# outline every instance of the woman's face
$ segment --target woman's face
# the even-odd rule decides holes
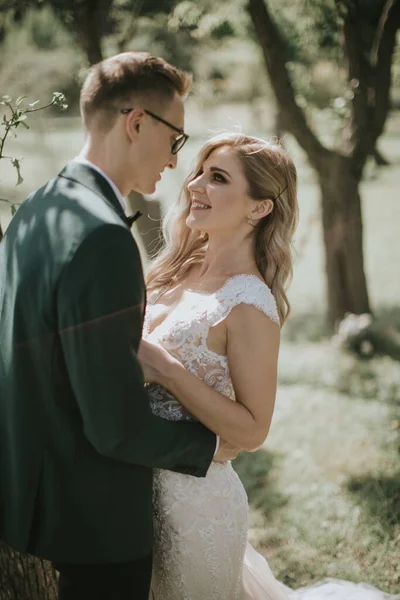
[[[208,233],[212,231],[234,231],[244,227],[248,228],[247,219],[251,217],[251,212],[256,202],[248,196],[248,184],[242,169],[240,161],[231,147],[223,146],[213,151],[204,162],[196,176],[188,185],[191,205],[190,212],[187,218],[186,223],[190,228],[203,231]]]

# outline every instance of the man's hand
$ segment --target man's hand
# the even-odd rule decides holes
[[[219,448],[213,459],[214,462],[224,462],[232,460],[236,458],[238,454],[241,450],[241,448],[236,447],[224,440],[220,439]]]
[[[141,339],[138,356],[143,372],[146,383],[157,383],[165,386],[165,378],[173,366],[178,364],[180,367],[180,363],[166,350],[160,345]]]

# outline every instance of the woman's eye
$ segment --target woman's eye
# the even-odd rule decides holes
[[[203,169],[199,169],[201,170],[197,171],[192,180],[194,180],[203,174]]]
[[[216,181],[225,183],[226,182],[226,178],[220,174],[218,173],[214,173],[213,175],[213,179]]]

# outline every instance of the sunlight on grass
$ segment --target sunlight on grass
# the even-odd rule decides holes
[[[247,489],[252,510],[252,540],[266,556],[275,574],[288,585],[295,587],[309,584],[326,576],[367,582],[389,592],[398,592],[400,581],[399,546],[400,542],[399,412],[400,406],[400,368],[391,359],[377,359],[369,363],[361,363],[337,350],[329,343],[310,345],[284,344],[281,353],[279,392],[271,432],[263,448],[245,461],[239,456],[237,469]]]

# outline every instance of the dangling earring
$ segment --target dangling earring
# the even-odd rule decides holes
[[[247,223],[253,227],[254,229],[257,225],[257,221],[251,219],[247,219]]]

